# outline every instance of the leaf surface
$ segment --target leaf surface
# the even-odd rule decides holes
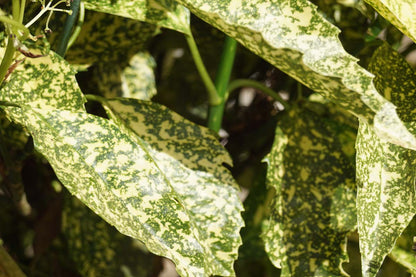
[[[314,5],[305,0],[294,1],[288,0],[274,0],[270,1],[254,0],[243,1],[229,0],[214,0],[210,1],[198,0],[177,0],[200,18],[234,38],[243,45],[278,68],[302,83],[359,117],[374,123],[375,128],[378,134],[392,142],[409,148],[416,149],[416,139],[405,127],[396,114],[394,105],[384,99],[376,90],[372,82],[372,75],[357,64],[356,59],[345,52],[338,38],[339,30],[323,18]]]
[[[95,11],[108,13],[141,21],[144,21],[185,33],[189,33],[190,29],[189,28],[190,15],[188,10],[174,1],[172,0],[120,0],[116,1],[110,0],[85,0],[85,7]]]
[[[241,242],[239,231],[243,224],[240,213],[243,208],[237,196],[237,189],[222,180],[232,181],[230,173],[220,179],[215,176],[224,174],[226,170],[219,164],[214,163],[223,159],[209,160],[199,155],[198,148],[192,149],[184,148],[184,153],[177,154],[197,163],[198,170],[182,163],[167,153],[158,150],[131,132],[123,131],[115,124],[108,120],[87,114],[58,110],[42,110],[25,108],[26,125],[31,133],[37,150],[47,158],[61,182],[76,196],[109,223],[113,225],[122,233],[143,241],[151,252],[168,257],[176,263],[178,273],[185,276],[233,275],[232,263],[237,258],[237,249]],[[182,126],[183,133],[166,122],[163,126],[178,131],[178,135],[191,139],[186,130],[190,129],[189,125]],[[218,168],[217,174],[202,170],[204,167],[210,169]],[[213,149],[219,149],[219,144],[212,139]]]
[[[270,221],[266,222],[263,237],[268,254],[275,266],[282,268],[282,276],[340,276],[344,274],[340,264],[347,260],[346,253],[346,233],[356,226],[355,207],[354,171],[347,155],[343,153],[342,147],[335,131],[328,126],[324,120],[311,111],[293,108],[282,118],[276,131],[275,141],[271,151],[267,158],[269,165],[267,177],[270,186],[276,190],[276,194],[272,208]]]
[[[94,69],[94,76],[100,93],[107,98],[119,97],[134,98],[144,100],[150,100],[156,93],[156,86],[155,82],[154,69],[156,65],[155,61],[151,55],[147,52],[141,52],[136,54],[132,57],[127,65],[120,64],[100,63]]]
[[[397,239],[416,213],[415,177],[416,161],[416,152],[381,140],[376,135],[366,123],[360,122],[356,145],[357,153],[357,175],[358,191],[357,198],[358,230],[360,238],[360,248],[362,263],[362,270],[363,276],[368,277],[376,275],[385,257],[392,249]]]
[[[357,198],[358,220],[358,230],[360,237],[360,249],[362,256],[362,268],[363,276],[375,276],[385,257],[393,248],[397,239],[412,219],[416,212],[415,180],[416,176],[416,152],[389,143],[379,138],[367,124],[361,120],[356,144],[357,152],[357,171],[358,193]],[[404,121],[409,121],[408,125],[411,130],[415,130],[415,114],[413,102],[416,87],[413,81],[414,74],[402,57],[385,43],[374,53],[369,67],[376,76],[375,83],[378,88],[398,106],[398,111]]]
[[[139,241],[123,235],[93,212],[75,197],[70,196],[66,192],[64,201],[64,205],[62,213],[62,231],[64,235],[70,258],[73,260],[79,273],[83,276],[126,276],[122,273],[128,272],[133,276],[147,276],[151,274],[153,269],[151,265],[154,258]]]
[[[416,2],[413,0],[402,0],[398,1],[394,0],[364,0],[369,4],[380,14],[394,25],[415,42],[416,42]]]
[[[85,98],[81,91],[75,78],[76,71],[62,58],[52,51],[48,51],[43,57],[35,58],[27,58],[20,64],[16,68],[11,74],[8,80],[1,89],[0,100],[7,101],[17,104],[29,105],[36,108],[55,109],[63,109],[71,111],[84,111]],[[24,116],[19,108],[4,108],[10,117],[17,123],[21,124]],[[37,50],[33,49],[32,52],[38,54],[42,54]]]

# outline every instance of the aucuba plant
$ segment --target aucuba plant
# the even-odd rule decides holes
[[[2,26],[0,36],[0,272],[6,276],[159,276],[171,264],[179,276],[416,276],[416,262],[413,239],[416,235],[416,72],[416,3],[412,0],[103,0],[42,1],[2,0],[0,14]]]

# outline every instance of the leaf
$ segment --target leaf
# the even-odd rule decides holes
[[[254,0],[243,1],[229,0],[214,0],[210,1],[198,0],[177,0],[200,18],[234,38],[244,46],[289,75],[359,117],[374,123],[374,127],[379,135],[392,142],[416,150],[416,139],[405,127],[396,114],[394,106],[379,95],[372,83],[372,75],[357,64],[356,59],[345,52],[338,38],[339,30],[323,18],[314,5],[305,0],[294,1],[288,0],[274,0],[270,1]],[[394,132],[389,131],[394,128]]]
[[[103,13],[86,11],[85,22],[82,27],[81,32],[74,44],[68,50],[65,57],[69,62],[76,64],[86,64],[110,62],[114,65],[114,63],[127,62],[137,53],[145,49],[149,39],[157,33],[157,29],[155,25],[144,22],[140,22],[130,19]]]
[[[189,11],[182,6],[177,4],[176,1],[170,0],[120,0],[116,1],[110,0],[86,0],[84,1],[86,9],[90,9],[95,11],[108,13],[141,21],[144,21],[155,24],[159,26],[172,29],[186,34],[190,32],[189,26],[190,16]]]
[[[1,89],[0,100],[7,101],[20,105],[21,104],[28,105],[38,108],[44,108],[65,109],[71,111],[84,111],[85,98],[78,86],[75,76],[75,70],[62,58],[52,51],[46,53],[42,53],[46,56],[35,58],[26,58],[11,74],[8,80]],[[4,108],[8,115],[17,123],[21,124],[24,117],[19,108]],[[37,53],[41,53],[33,48],[32,52]],[[21,55],[18,59],[22,58]]]
[[[377,89],[383,96],[397,106],[397,113],[402,120],[406,122],[416,120],[416,73],[403,57],[395,51],[386,43],[385,43],[374,52],[369,65],[369,70],[375,74],[374,82]]]
[[[237,189],[223,181],[232,181],[231,174],[218,163],[224,162],[225,152],[217,153],[220,146],[213,138],[211,142],[214,159],[200,156],[205,151],[197,147],[190,149],[185,145],[177,155],[185,158],[189,164],[183,164],[174,157],[155,148],[131,132],[123,131],[115,124],[108,120],[85,113],[77,113],[59,110],[41,110],[25,107],[26,125],[33,137],[36,149],[48,159],[58,177],[71,193],[75,195],[105,220],[114,226],[122,233],[143,241],[150,252],[170,258],[176,263],[178,273],[185,276],[233,275],[232,263],[237,258],[237,249],[241,242],[239,231],[243,224],[240,213],[242,206],[237,195]],[[168,131],[177,131],[176,136],[196,142],[200,138],[191,138],[192,125],[184,123],[174,128],[166,121],[162,126]],[[194,162],[198,170],[188,166]],[[207,133],[201,127],[199,133]],[[165,149],[173,149],[167,143]],[[208,169],[217,170],[215,175]],[[199,130],[194,125],[195,133]],[[164,129],[159,129],[163,134]]]
[[[389,21],[415,42],[416,42],[416,5],[414,0],[403,0],[399,1],[393,0],[364,0],[369,4],[381,15]]]
[[[392,251],[397,239],[412,219],[416,212],[415,202],[416,198],[414,184],[415,180],[416,152],[389,143],[379,138],[366,123],[360,122],[356,145],[357,151],[357,181],[359,185],[357,199],[358,221],[360,240],[360,249],[362,256],[362,270],[364,276],[375,276],[385,256]],[[397,106],[400,115],[404,121],[408,121],[409,130],[414,130],[415,114],[413,100],[416,87],[412,79],[416,75],[403,58],[386,44],[376,50],[371,60],[369,68],[375,75],[375,84],[378,89]]]
[[[340,264],[346,260],[346,234],[349,230],[354,229],[356,224],[355,207],[354,170],[343,151],[335,131],[328,126],[323,118],[310,111],[299,108],[293,108],[281,118],[272,149],[266,160],[269,164],[267,176],[269,185],[277,191],[272,208],[272,215],[269,221],[265,223],[263,237],[269,257],[276,267],[282,267],[282,276],[339,276],[344,274]]]
[[[89,209],[80,201],[74,197],[66,195],[62,215],[62,230],[65,237],[70,257],[74,261],[79,273],[83,276],[125,276],[124,272],[129,272],[130,276],[149,276],[153,269],[151,265],[153,257],[148,253],[140,242],[121,234],[113,227],[107,223]]]
[[[154,71],[156,64],[152,56],[147,52],[140,52],[133,56],[130,60],[128,65],[102,63],[98,64],[94,71],[94,75],[97,81],[98,89],[102,95],[108,98],[116,97],[137,98],[135,99],[150,100],[156,93],[156,89]]]
[[[414,185],[415,181],[416,152],[381,140],[366,123],[360,122],[359,131],[356,144],[357,152],[357,174],[358,192],[357,199],[358,221],[358,230],[360,238],[360,250],[362,257],[362,271],[364,277],[375,276],[383,261],[385,256],[392,250],[396,240],[410,222],[416,212],[416,198]]]

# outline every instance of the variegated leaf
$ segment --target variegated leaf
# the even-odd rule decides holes
[[[150,100],[156,93],[156,89],[154,71],[153,71],[156,65],[152,56],[147,52],[140,52],[133,56],[130,60],[128,65],[103,63],[98,64],[94,69],[94,75],[100,93],[107,98],[118,97],[134,98],[144,100]]]
[[[109,112],[109,116],[115,121],[131,130],[140,138],[156,150],[167,154],[190,169],[199,171],[208,172],[223,183],[237,188],[235,181],[226,168],[218,165],[225,164],[231,165],[232,161],[225,149],[218,143],[216,138],[210,130],[201,126],[194,124],[163,106],[156,103],[134,99],[115,98],[113,99],[105,99],[104,106]]]
[[[143,241],[151,252],[170,258],[176,263],[178,273],[185,276],[233,275],[232,265],[237,256],[237,249],[241,242],[239,231],[243,224],[240,214],[242,207],[237,195],[237,189],[219,179],[216,175],[226,174],[223,180],[231,180],[231,176],[218,162],[228,162],[220,158],[214,161],[199,155],[199,149],[189,149],[184,146],[183,152],[176,154],[189,162],[183,164],[169,154],[160,151],[128,130],[123,131],[115,124],[108,120],[85,113],[57,110],[40,110],[27,107],[24,110],[26,117],[26,125],[33,137],[36,149],[47,158],[61,182],[74,194],[105,220],[116,227],[120,232]],[[169,120],[160,126],[166,128],[157,131],[172,130],[179,137],[190,139],[186,131],[190,130],[188,125],[169,129]],[[218,170],[216,174],[202,168],[212,168],[216,166]],[[194,170],[189,164],[197,163],[200,170]],[[212,139],[213,149],[219,149],[218,143]]]
[[[267,177],[270,186],[276,190],[275,200],[272,208],[272,216],[265,226],[263,236],[268,254],[275,266],[282,268],[282,276],[339,276],[344,274],[341,263],[347,260],[346,253],[346,233],[356,226],[355,207],[354,170],[348,158],[344,153],[336,132],[323,119],[312,112],[298,108],[293,108],[282,118],[276,131],[275,141],[271,151],[267,158],[269,165]]]
[[[416,171],[416,152],[381,140],[365,122],[360,122],[360,126],[356,144],[357,152],[357,174],[358,192],[357,199],[358,221],[358,230],[360,238],[360,249],[362,260],[362,271],[364,277],[375,276],[385,257],[393,248],[396,240],[416,213],[415,175]]]
[[[389,143],[379,138],[366,122],[360,122],[359,132],[356,143],[357,153],[357,181],[359,185],[357,198],[358,220],[363,276],[375,276],[384,258],[392,249],[397,239],[416,213],[415,177],[416,161],[416,152]],[[416,87],[413,81],[414,73],[399,54],[398,54],[386,44],[380,47],[373,55],[370,65],[371,71],[376,75],[375,84],[385,96],[398,106],[398,110],[404,121],[409,121],[409,128],[414,127],[415,113],[413,101]]]
[[[374,123],[377,133],[391,142],[416,150],[416,139],[405,127],[396,114],[394,105],[384,99],[376,90],[372,82],[372,75],[357,64],[356,59],[345,52],[338,38],[339,30],[333,25],[326,21],[313,4],[306,0],[293,1],[289,0],[273,0],[269,1],[255,0],[240,1],[236,0],[176,0],[180,3],[189,8],[191,12],[238,41],[243,45],[255,53],[297,80],[359,117]]]
[[[416,2],[413,0],[399,0],[401,1],[393,0],[364,0],[369,4],[380,14],[393,24],[412,40],[416,42]]]
[[[25,58],[15,69],[11,74],[8,81],[1,87],[0,100],[7,101],[20,105],[21,104],[39,108],[43,108],[64,109],[72,111],[84,111],[85,98],[78,86],[75,76],[75,70],[63,59],[52,51],[44,53],[44,56],[36,58]],[[9,107],[5,109],[8,115],[17,123],[22,123],[24,115],[21,113],[22,109]],[[41,54],[37,49],[31,49],[32,53]],[[22,55],[16,59],[23,59]]]
[[[169,28],[186,34],[190,32],[189,26],[190,16],[189,11],[185,8],[172,0],[120,0],[116,1],[110,0],[85,0],[84,2],[87,9],[95,10],[95,11],[108,13],[141,21],[144,21],[158,25],[162,27]]]
[[[85,22],[82,27],[81,32],[74,44],[69,49],[65,57],[70,62],[76,64],[108,63],[112,63],[111,69],[116,61],[118,63],[128,61],[138,52],[143,50],[151,37],[155,35],[157,31],[157,26],[144,22],[140,22],[130,19],[103,13],[86,11]]]
[[[153,258],[150,254],[140,242],[121,234],[117,230],[95,214],[79,200],[66,194],[62,214],[62,229],[69,254],[80,274],[85,277],[108,276],[149,276],[152,271],[152,260]],[[131,275],[126,274],[127,272]]]
[[[374,52],[369,65],[369,71],[375,74],[374,82],[377,89],[387,99],[397,106],[397,113],[404,122],[416,120],[416,73],[403,57],[386,43],[385,43]]]

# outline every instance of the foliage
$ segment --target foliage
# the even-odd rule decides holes
[[[416,259],[411,251],[416,228],[415,154],[416,146],[416,77],[415,68],[416,7],[413,1],[364,0],[244,0],[133,0],[35,1],[11,0],[0,2],[1,10],[0,119],[0,271],[7,276],[157,276],[163,269],[163,257],[173,261],[180,276],[408,276],[416,273]]]

